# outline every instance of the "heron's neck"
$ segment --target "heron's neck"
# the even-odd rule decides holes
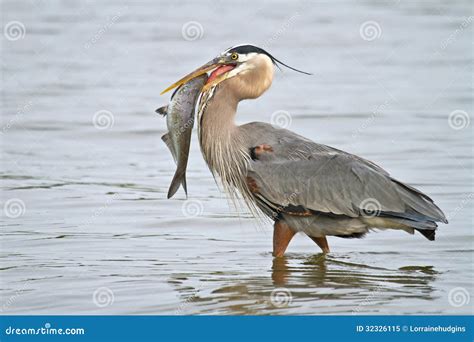
[[[238,133],[239,128],[235,123],[235,117],[239,101],[228,89],[224,84],[220,84],[218,87],[203,94],[200,102],[199,119],[199,134],[201,149],[205,160],[212,172],[220,177],[223,183],[235,187],[239,187],[241,180],[245,178],[248,157],[248,153],[245,149],[245,145]]]
[[[209,166],[214,170],[214,163],[219,155],[226,153],[229,149],[233,149],[237,143],[236,138],[237,125],[235,123],[235,117],[239,100],[232,96],[222,84],[202,95],[200,106],[199,121],[199,132],[201,148],[205,159]]]
[[[199,120],[201,141],[202,147],[210,148],[218,142],[228,143],[236,129],[235,118],[239,100],[232,96],[223,85],[221,85],[203,94],[200,105],[200,115]]]

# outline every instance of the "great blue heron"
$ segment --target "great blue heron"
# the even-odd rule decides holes
[[[302,232],[312,239],[325,253],[330,252],[326,236],[334,236],[346,238],[360,238],[373,229],[398,229],[413,234],[415,230],[430,240],[435,240],[436,222],[448,223],[444,214],[429,197],[420,191],[393,178],[379,166],[358,156],[309,140],[291,131],[260,122],[236,125],[234,120],[240,100],[259,98],[272,84],[275,65],[281,64],[294,70],[301,72],[281,62],[264,50],[252,45],[240,45],[228,49],[212,60],[165,89],[163,93],[185,83],[201,74],[211,72],[210,76],[202,91],[198,112],[198,133],[202,153],[212,173],[221,180],[225,190],[232,199],[240,194],[253,212],[260,210],[274,221],[273,246],[273,256],[282,256],[295,233]]]

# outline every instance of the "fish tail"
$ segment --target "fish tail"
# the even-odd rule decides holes
[[[179,188],[180,184],[181,186],[182,184],[185,191],[187,196],[186,182],[185,177],[185,173],[181,171],[177,170],[177,171],[174,176],[169,189],[167,197],[169,200],[176,193]]]
[[[183,189],[185,192],[187,198],[187,187],[186,178],[186,174],[184,173],[182,178],[181,180],[181,184],[183,188]]]

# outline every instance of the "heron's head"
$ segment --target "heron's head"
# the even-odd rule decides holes
[[[299,72],[309,74],[293,68],[281,62],[264,50],[258,47],[251,45],[239,45],[226,50],[210,61],[184,77],[170,86],[161,93],[162,94],[185,83],[194,78],[205,73],[211,73],[201,92],[205,92],[223,82],[228,80],[240,99],[249,98],[255,98],[259,96],[270,87],[273,78],[274,66],[280,64]]]

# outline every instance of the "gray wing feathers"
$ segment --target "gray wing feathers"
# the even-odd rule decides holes
[[[448,223],[447,219],[441,210],[434,203],[429,197],[421,193],[421,192],[398,181],[394,182],[397,186],[397,190],[399,193],[401,200],[405,203],[407,207],[415,211],[413,218],[415,220],[419,219],[417,213],[422,215],[430,220],[435,221],[439,221],[444,223]],[[407,213],[407,218],[410,218],[410,213]]]
[[[319,155],[307,160],[290,161],[252,162],[249,175],[256,180],[261,194],[268,201],[283,207],[290,206],[303,206],[310,210],[338,215],[343,215],[354,218],[366,215],[366,210],[374,210],[385,216],[392,216],[398,221],[405,219],[416,221],[447,221],[440,209],[425,195],[420,194],[418,190],[413,190],[383,173],[378,172],[369,165],[365,165],[357,158],[353,158],[349,155]]]
[[[256,179],[261,192],[269,201],[284,206],[292,205],[297,206],[301,205],[311,210],[338,215],[343,215],[351,217],[360,217],[366,204],[375,203],[382,211],[403,212],[405,209],[398,193],[391,183],[390,179],[366,167],[358,165],[352,165],[350,158],[344,155],[337,155],[331,156],[323,155],[308,160],[268,162],[264,163],[258,162],[252,163],[252,168],[248,175]]]
[[[436,226],[435,221],[447,222],[445,216],[429,197],[412,187],[390,177],[388,173],[376,164],[359,157],[325,145],[317,144],[288,130],[275,128],[268,124],[255,122],[241,126],[250,146],[256,146],[263,143],[271,145],[274,151],[251,163],[248,175],[256,180],[259,190],[259,199],[267,204],[280,207],[293,206],[303,206],[308,209],[329,214],[344,215],[353,218],[363,216],[368,206],[374,208],[386,217],[392,217],[394,221],[406,222],[407,220],[420,222],[411,226],[429,227]]]

